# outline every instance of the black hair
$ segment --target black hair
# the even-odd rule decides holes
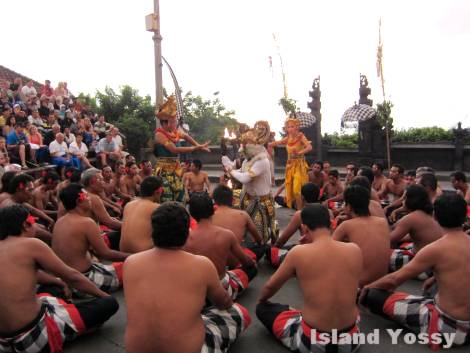
[[[14,194],[18,189],[18,188],[22,188],[22,189],[26,188],[26,184],[27,184],[34,181],[34,178],[27,174],[22,173],[14,176],[10,182],[9,187],[9,192],[10,194]]]
[[[142,197],[149,197],[154,195],[155,191],[161,187],[162,187],[163,183],[161,178],[156,176],[149,176],[145,178],[144,178],[140,186],[140,193]]]
[[[27,218],[30,213],[28,209],[24,206],[19,204],[15,204],[0,209],[0,240],[3,240],[9,236],[19,236],[23,231],[23,224]]]
[[[76,183],[70,183],[69,185],[62,189],[59,193],[59,197],[66,210],[69,211],[75,209],[77,206],[77,202],[79,198],[79,194],[81,193],[84,188],[84,186],[80,184]]]
[[[333,169],[329,171],[328,175],[331,176],[336,177],[334,178],[339,178],[339,174],[338,170],[334,169]]]
[[[9,172],[5,172],[1,178],[1,181],[2,187],[0,191],[1,193],[5,192],[9,193],[9,186],[11,182],[11,181],[18,173],[14,171],[7,171]]]
[[[369,216],[370,214],[369,210],[370,194],[370,190],[358,185],[348,186],[344,192],[344,200],[345,204],[350,206],[356,215],[361,216]]]
[[[370,191],[371,189],[371,184],[368,178],[364,176],[357,176],[353,178],[349,185],[349,186],[358,185],[356,186],[361,186]]]
[[[414,170],[410,170],[406,173],[406,177],[407,176],[415,178],[416,176],[416,171]]]
[[[428,174],[423,174],[420,179],[420,183],[419,184],[426,188],[427,187],[428,187],[433,191],[435,191],[437,188],[437,179],[435,175],[427,173]]]
[[[377,168],[378,169],[379,169],[382,173],[384,169],[384,165],[382,163],[378,162],[375,162],[371,165],[374,166],[374,164]]]
[[[315,203],[319,201],[320,189],[316,184],[309,182],[305,184],[304,184],[301,189],[301,194],[306,202],[309,203]]]
[[[190,217],[185,208],[176,202],[170,201],[165,202],[154,211],[151,216],[152,232],[152,238],[155,246],[161,248],[169,248],[182,247],[186,242],[189,232]]]
[[[304,207],[301,212],[301,219],[302,223],[310,230],[314,230],[318,228],[325,228],[329,229],[331,224],[330,215],[326,207],[325,207],[320,204],[309,204]]]
[[[459,171],[455,171],[457,172],[453,172],[450,176],[452,179],[452,177],[457,181],[461,181],[465,183],[467,182],[466,176],[463,172]]]
[[[314,161],[312,164],[312,166],[317,164],[320,165],[322,171],[323,169],[323,162],[321,161]]]
[[[214,214],[213,203],[210,197],[205,193],[193,193],[190,198],[189,203],[189,211],[192,217],[198,222],[202,219],[208,219]]]
[[[60,177],[53,169],[52,171],[48,171],[42,178],[42,184],[48,185],[52,185],[55,181],[60,181]]]
[[[129,169],[131,167],[134,165],[137,165],[136,162],[132,161],[128,161],[127,163],[126,161],[125,167]]]
[[[394,167],[398,169],[398,173],[401,174],[405,173],[404,172],[404,170],[403,166],[402,166],[398,164],[394,164],[390,167]]]
[[[374,180],[374,174],[371,168],[367,166],[361,166],[359,169],[360,175],[366,177],[369,181],[370,185],[371,183],[371,186]]]
[[[233,193],[232,189],[222,184],[220,184],[214,189],[213,193],[213,197],[214,201],[217,205],[230,206],[232,206],[233,200]]]
[[[196,159],[192,161],[192,164],[199,170],[201,170],[202,166],[202,162],[200,160]]]
[[[449,195],[444,194],[436,199],[434,203],[434,213],[435,217],[440,225],[445,228],[454,228],[461,227],[465,221],[467,216],[467,204],[463,198],[459,195],[455,194]]]
[[[410,185],[406,190],[405,206],[411,211],[420,210],[432,216],[433,210],[433,206],[431,202],[428,194],[422,185]]]
[[[67,167],[65,170],[65,177],[72,183],[80,183],[82,174],[81,170],[77,169],[79,168],[71,167]]]

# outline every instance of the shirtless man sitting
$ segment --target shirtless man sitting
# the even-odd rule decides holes
[[[358,310],[356,306],[356,296],[363,265],[361,250],[356,244],[336,242],[332,240],[330,232],[330,216],[327,209],[319,204],[305,206],[301,212],[302,228],[308,239],[308,244],[297,246],[290,251],[285,260],[265,285],[262,290],[256,310],[257,317],[270,332],[284,345],[292,351],[309,352],[342,352],[349,353],[355,351],[359,347],[353,343],[337,345],[319,339],[315,330],[331,335],[333,330],[338,330],[338,334],[351,334],[359,332],[358,324]],[[283,285],[291,277],[296,277],[303,295],[304,301],[302,310],[296,310],[287,305],[272,303],[268,301]],[[319,342],[314,342],[315,336]]]
[[[380,163],[377,162],[372,165],[372,169],[374,177],[374,179],[372,183],[372,187],[376,192],[380,192],[383,189],[384,185],[388,180],[383,174],[384,166]]]
[[[189,215],[183,207],[175,202],[166,202],[155,210],[151,217],[154,248],[131,256],[126,261],[124,267],[124,289],[127,311],[127,321],[125,337],[126,350],[131,353],[217,352],[226,352],[229,347],[249,325],[251,321],[248,311],[239,304],[233,304],[232,300],[218,280],[217,270],[211,261],[203,256],[196,256],[187,252],[182,249],[188,237],[189,229]],[[204,307],[206,297],[215,305],[212,307]],[[188,268],[192,273],[188,277]]]
[[[111,317],[119,308],[117,300],[100,290],[78,271],[64,264],[45,243],[32,237],[35,231],[32,226],[34,220],[24,206],[13,205],[0,209],[0,254],[0,323],[0,352],[37,353],[47,351],[63,352],[63,341],[70,341],[86,331],[101,325]],[[67,302],[65,294],[68,290],[68,285],[97,298],[82,304],[78,303],[74,305]],[[61,297],[52,296],[46,289],[55,288],[54,293],[62,293]],[[36,286],[42,283],[40,294],[36,296]],[[44,271],[50,272],[53,276],[48,274]]]
[[[328,179],[329,180],[324,186],[324,197],[328,200],[343,193],[344,188],[340,180],[339,179],[339,172],[335,169],[334,169],[329,172]]]
[[[424,187],[420,185],[412,185],[407,188],[405,198],[405,207],[409,213],[398,221],[390,235],[390,239],[393,247],[398,247],[392,251],[390,259],[389,271],[393,272],[398,270],[411,260],[423,247],[437,240],[442,237],[443,231],[441,227],[433,217],[433,206]],[[425,279],[427,274],[421,274],[418,278]]]
[[[38,187],[36,187],[32,194],[32,205],[38,209],[44,212],[50,216],[57,217],[57,199],[55,198],[56,194],[56,189],[60,181],[60,176],[54,171],[49,171],[42,179],[42,184]],[[48,206],[51,206],[56,209],[52,210],[51,207],[47,208]]]
[[[328,178],[328,177],[323,171],[323,163],[320,161],[315,161],[312,165],[311,171],[308,172],[308,181],[316,185],[321,189]]]
[[[185,173],[183,177],[185,186],[186,198],[189,199],[192,193],[199,192],[205,192],[210,193],[210,183],[208,177],[208,173],[201,171],[202,165],[201,161],[196,159],[192,161],[189,172]]]
[[[370,216],[369,207],[370,195],[368,190],[360,186],[354,185],[347,188],[344,193],[345,205],[345,211],[352,219],[342,222],[336,229],[333,235],[333,239],[340,241],[348,240],[358,245],[362,251],[364,267],[359,283],[360,287],[370,283],[388,273],[388,269],[390,249],[390,241],[388,225],[386,220],[380,217]]]
[[[221,283],[231,296],[233,300],[246,289],[250,281],[256,276],[257,272],[256,263],[249,256],[244,253],[242,248],[239,243],[238,239],[232,231],[212,224],[212,217],[214,213],[212,201],[207,194],[199,194],[197,193],[192,195],[189,204],[190,214],[198,223],[197,229],[192,230],[184,248],[187,251],[196,255],[202,255],[208,257],[214,264],[217,270]],[[226,271],[228,259],[231,253],[243,267],[232,270]]]
[[[122,222],[115,218],[112,218],[107,211],[103,202],[99,195],[103,190],[103,178],[100,170],[94,168],[90,168],[82,173],[82,184],[84,185],[90,199],[92,206],[89,212],[89,216],[101,225],[103,225],[113,230],[121,230]],[[118,234],[112,243],[117,242],[112,248],[117,250],[119,246]]]
[[[233,191],[229,187],[222,185],[218,185],[213,192],[213,198],[217,208],[212,218],[212,224],[224,228],[231,230],[235,235],[241,245],[245,244],[246,246],[243,250],[254,260],[259,261],[264,254],[265,248],[263,244],[263,240],[250,216],[246,211],[232,208],[233,198]],[[251,235],[252,241],[250,242],[245,241],[245,236],[247,232]],[[229,261],[229,265],[233,265],[234,260],[233,256]]]
[[[126,174],[121,177],[119,181],[119,184],[121,192],[132,197],[134,197],[139,194],[140,190],[140,184],[142,180],[138,174],[138,168],[136,163],[131,161],[126,163],[126,167],[125,168]]]
[[[467,204],[461,196],[455,195],[443,195],[438,198],[434,204],[434,214],[438,222],[444,231],[444,235],[439,239],[423,247],[410,262],[399,270],[380,279],[365,287],[362,292],[361,302],[373,312],[398,323],[416,333],[426,333],[444,338],[443,342],[434,341],[430,348],[438,349],[441,342],[445,348],[470,343],[470,302],[468,294],[470,290],[470,267],[467,262],[470,257],[470,238],[462,230],[462,225],[465,221],[467,212]],[[396,288],[406,281],[413,278],[431,269],[435,276],[425,282],[425,289],[435,282],[439,292],[432,298],[407,294],[403,292],[393,292]]]
[[[269,250],[267,257],[268,262],[274,267],[278,267],[284,260],[288,252],[297,244],[285,245],[294,234],[299,231],[301,236],[300,243],[303,243],[304,240],[301,225],[301,210],[297,210],[291,218],[289,223],[285,229],[284,229],[274,245]],[[319,202],[319,198],[320,190],[318,186],[310,182],[303,185],[301,189],[302,200],[304,205],[314,204]]]
[[[82,185],[72,183],[61,191],[59,196],[62,203],[67,211],[67,214],[60,218],[55,225],[53,233],[52,248],[54,251],[66,264],[82,273],[102,290],[106,292],[116,291],[122,286],[122,264],[129,254],[110,249],[105,243],[100,233],[100,229],[93,220],[87,215],[91,206],[91,202],[87,192],[83,189]],[[92,257],[90,251],[100,259],[111,261],[117,261],[110,265],[105,265],[101,263],[92,261]]]
[[[141,196],[126,204],[123,217],[123,225],[121,231],[120,250],[131,253],[136,253],[153,248],[151,222],[151,215],[155,209],[159,207],[160,197],[163,191],[162,186],[162,180],[158,177],[151,176],[145,178],[141,184]]]
[[[387,217],[397,206],[394,205],[394,202],[400,199],[404,192],[407,185],[403,177],[404,175],[404,168],[397,164],[393,164],[390,170],[389,174],[389,178],[383,185],[382,189],[379,191],[378,196],[382,199],[388,200],[390,203],[385,209]]]
[[[153,172],[153,167],[150,161],[146,160],[142,160],[139,165],[140,169],[139,173],[138,173],[141,179],[142,180],[147,177],[152,176]]]

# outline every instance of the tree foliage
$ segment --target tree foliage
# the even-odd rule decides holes
[[[341,148],[357,148],[358,146],[358,135],[357,133],[349,134],[340,134],[336,132],[332,134],[325,133],[322,139],[323,143],[329,146]]]
[[[279,104],[283,109],[286,115],[288,115],[290,114],[298,111],[297,105],[297,101],[294,101],[296,100],[285,97],[284,97],[279,100]]]
[[[434,126],[432,127],[416,128],[412,128],[405,130],[394,131],[392,141],[395,142],[411,143],[428,142],[432,142],[451,141],[454,139],[454,135],[452,131],[444,129],[439,127]]]
[[[391,113],[393,106],[393,104],[389,101],[384,101],[383,103],[379,103],[376,105],[377,115],[377,120],[384,130],[387,126],[390,133],[393,131],[393,116],[392,118]]]
[[[222,136],[223,136],[225,127],[232,131],[238,131],[238,124],[237,120],[233,118],[234,111],[226,110],[225,106],[223,106],[218,98],[210,100],[204,99],[200,96],[194,96],[190,90],[185,95],[183,99],[183,121],[188,124],[190,128],[190,134],[199,142],[211,141],[212,144],[219,144]]]

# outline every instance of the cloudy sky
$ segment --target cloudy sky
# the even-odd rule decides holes
[[[376,71],[376,50],[378,42],[378,19],[382,17],[382,31],[386,98],[394,103],[393,115],[396,127],[427,126],[436,125],[448,128],[456,125],[459,120],[470,127],[470,111],[467,87],[470,81],[470,21],[470,2],[465,0],[372,0],[368,1],[270,0],[160,0],[162,44],[163,54],[170,63],[184,91],[189,90],[206,98],[212,98],[214,92],[220,91],[219,97],[228,109],[235,110],[237,120],[250,123],[260,119],[269,120],[278,132],[284,118],[283,113],[277,103],[283,92],[278,54],[282,57],[289,97],[297,101],[302,110],[307,110],[308,93],[315,77],[321,76],[323,131],[339,131],[341,114],[358,100],[359,74],[364,73],[368,78],[375,104],[383,99]],[[58,81],[67,81],[72,92],[94,93],[107,85],[116,89],[125,83],[137,88],[141,94],[155,95],[154,62],[152,34],[145,31],[145,15],[153,12],[153,0],[42,0],[17,0],[3,2],[0,27],[9,46],[3,45],[0,64],[39,81],[50,79],[55,86]],[[163,84],[170,92],[175,88],[165,68]],[[279,51],[273,39],[273,32],[278,39]],[[269,63],[269,55],[273,58],[272,70]]]

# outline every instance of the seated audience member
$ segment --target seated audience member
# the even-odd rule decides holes
[[[295,212],[286,228],[282,232],[276,242],[269,250],[267,257],[268,262],[274,267],[278,267],[285,258],[289,250],[297,244],[285,245],[289,240],[298,230],[301,235],[300,244],[305,240],[301,227],[301,209]],[[301,193],[304,205],[308,205],[318,203],[320,191],[319,187],[313,183],[310,182],[303,185],[301,189]]]
[[[229,293],[233,299],[237,298],[247,287],[249,283],[257,274],[257,269],[254,261],[247,255],[243,251],[235,234],[229,230],[212,224],[212,217],[214,213],[212,201],[207,194],[196,194],[191,197],[189,204],[190,215],[198,222],[197,228],[192,230],[184,248],[187,251],[196,255],[206,256],[213,262],[217,269],[219,277],[223,286]],[[238,261],[243,266],[234,270],[225,271],[230,254],[233,254]]]
[[[51,158],[51,163],[60,167],[68,167],[72,166],[76,168],[80,168],[81,166],[80,160],[76,156],[72,155],[67,145],[64,140],[64,135],[61,133],[57,133],[55,140],[50,143],[49,147],[49,151]]]
[[[81,169],[85,169],[92,168],[93,167],[89,161],[87,157],[88,151],[88,149],[86,145],[83,141],[83,135],[79,133],[78,132],[75,136],[75,141],[73,142],[69,145],[69,149],[70,153],[80,161],[80,167]]]
[[[345,213],[352,218],[343,222],[337,227],[333,235],[333,239],[339,241],[343,241],[347,240],[358,245],[362,251],[364,267],[359,284],[361,288],[388,273],[388,269],[390,249],[390,240],[388,224],[386,220],[382,218],[370,215],[369,208],[370,194],[368,190],[360,186],[354,185],[347,188],[344,193],[345,207],[344,206]]]
[[[60,181],[59,175],[54,171],[48,171],[42,178],[42,184],[34,189],[32,193],[32,198],[31,203],[33,206],[51,216],[56,217],[57,213],[57,201],[55,198],[56,193],[56,189]]]
[[[339,172],[335,169],[334,169],[329,172],[328,178],[329,176],[328,181],[324,186],[323,190],[323,194],[326,199],[330,199],[343,193],[344,188],[340,180],[339,179]]]
[[[380,163],[377,162],[372,165],[373,178],[374,177],[372,184],[372,189],[377,193],[381,191],[384,186],[384,185],[388,180],[383,174],[384,166]]]
[[[462,230],[462,225],[465,221],[467,212],[467,205],[464,199],[458,195],[443,195],[438,198],[434,204],[434,215],[445,233],[441,238],[423,247],[410,262],[397,271],[386,276],[370,284],[363,289],[360,302],[374,313],[390,319],[416,333],[426,333],[431,336],[437,334],[454,335],[451,341],[444,340],[442,344],[456,346],[470,343],[470,305],[468,293],[470,292],[470,267],[467,262],[470,257],[470,238]],[[437,284],[437,294],[433,297],[410,295],[404,292],[395,292],[396,288],[406,281],[415,277],[431,269],[435,276],[425,281],[425,290],[433,284]],[[439,345],[435,341],[431,348],[438,349]]]
[[[152,176],[153,172],[153,167],[150,161],[146,160],[142,160],[139,165],[140,171],[139,170],[139,175],[142,180],[147,177]]]
[[[391,211],[400,206],[400,202],[399,201],[403,194],[406,188],[406,184],[403,177],[404,171],[403,167],[397,164],[393,164],[390,170],[389,175],[389,179],[384,183],[382,188],[378,194],[379,198],[387,200],[390,204],[385,208],[386,215],[389,215]],[[394,202],[398,202],[397,206]]]
[[[148,353],[157,351],[162,353],[185,352],[226,352],[239,335],[249,326],[251,319],[247,310],[239,304],[234,304],[218,280],[217,270],[211,261],[203,256],[196,256],[182,250],[189,233],[189,216],[184,208],[176,202],[166,202],[152,213],[152,236],[155,248],[130,256],[126,261],[124,267],[124,289],[127,311],[127,321],[125,337],[126,350],[130,353]],[[214,307],[203,307],[206,296]],[[188,278],[188,269],[192,270]]]
[[[415,183],[416,175],[416,171],[414,170],[409,170],[406,174],[404,179],[407,186],[414,185]]]
[[[372,199],[372,195],[371,198],[369,202],[369,211],[371,216],[375,216],[384,218],[385,219],[386,217],[382,207],[378,200],[379,199]],[[360,168],[358,175],[351,181],[350,185],[358,185],[363,187],[370,191],[371,193],[374,192],[371,187],[370,181],[367,177],[360,175],[361,170]]]
[[[63,205],[68,212],[58,220],[54,228],[52,240],[52,248],[57,255],[69,266],[81,272],[101,289],[106,292],[110,292],[118,290],[122,284],[122,268],[123,262],[129,254],[111,249],[106,245],[101,235],[101,231],[97,224],[88,215],[90,209],[92,205],[88,194],[82,185],[73,183],[61,190],[59,197]],[[92,261],[90,251],[100,259],[111,261],[118,261],[106,266],[100,262]],[[76,293],[80,295],[83,293]]]
[[[113,126],[113,125],[108,123],[105,121],[105,117],[104,115],[100,115],[94,125],[94,131],[98,134],[100,138],[104,138],[108,132],[112,132],[110,131]]]
[[[27,140],[30,145],[31,160],[36,163],[42,163],[48,161],[48,148],[43,142],[43,138],[37,127],[34,125],[29,126],[29,135],[27,136]]]
[[[412,185],[407,188],[405,195],[405,207],[409,213],[398,221],[390,235],[390,239],[393,247],[397,247],[397,249],[392,250],[389,268],[390,273],[396,271],[406,264],[425,246],[437,240],[442,237],[443,231],[441,227],[433,217],[433,206],[424,187],[420,185]],[[418,278],[424,279],[427,277],[422,275]]]
[[[370,185],[371,200],[373,200],[380,203],[380,199],[377,192],[376,191],[372,186],[374,179],[374,174],[372,168],[371,168],[367,166],[361,166],[358,170],[357,176],[352,179],[349,185],[351,185],[351,183],[355,178],[360,176],[365,177],[366,177]]]
[[[359,169],[357,165],[354,163],[348,163],[346,166],[346,175],[345,179],[344,184],[345,187],[349,186],[349,184],[354,178],[357,174]]]
[[[5,352],[31,353],[48,352],[63,352],[63,341],[70,341],[89,330],[100,326],[116,313],[119,307],[118,302],[99,289],[78,271],[64,264],[45,243],[33,238],[34,230],[31,224],[31,216],[26,208],[20,205],[13,205],[0,210],[0,274],[0,351]],[[65,298],[69,286],[97,298],[83,303],[72,304]],[[38,291],[36,295],[36,286],[41,283]]]
[[[121,231],[120,250],[131,253],[135,253],[151,249],[153,248],[151,222],[150,223],[151,215],[155,209],[159,207],[160,197],[163,191],[161,178],[153,176],[146,177],[142,182],[141,187],[141,196],[126,204],[123,215],[123,223]]]
[[[121,152],[116,144],[110,131],[106,132],[106,137],[100,139],[97,148],[97,153],[100,159],[102,166],[105,166],[122,158]]]
[[[307,244],[297,246],[291,250],[284,261],[263,287],[256,309],[256,315],[266,328],[285,346],[292,351],[309,352],[354,352],[358,346],[352,342],[340,344],[315,342],[312,336],[321,332],[333,334],[334,329],[340,335],[359,333],[358,323],[359,319],[356,303],[357,290],[363,267],[363,261],[361,251],[357,245],[352,243],[344,243],[333,241],[330,231],[330,216],[328,211],[325,207],[318,204],[304,206],[301,212],[302,227],[306,236],[309,240]],[[302,310],[298,310],[286,305],[274,303],[268,301],[283,285],[291,277],[296,277],[303,295],[304,301]]]
[[[7,149],[12,159],[16,159],[20,161],[23,169],[27,169],[28,167],[26,163],[27,162],[27,158],[30,154],[30,146],[24,133],[24,127],[22,124],[18,124],[7,136],[6,139]]]
[[[244,251],[254,260],[259,261],[264,254],[265,247],[263,244],[263,240],[250,216],[246,211],[232,208],[233,198],[233,191],[229,187],[222,185],[218,185],[213,192],[213,196],[214,202],[217,207],[212,218],[212,224],[224,228],[231,230],[235,235],[242,246],[244,245]],[[247,231],[251,237],[250,241],[245,241]],[[233,262],[229,265],[233,265]]]

